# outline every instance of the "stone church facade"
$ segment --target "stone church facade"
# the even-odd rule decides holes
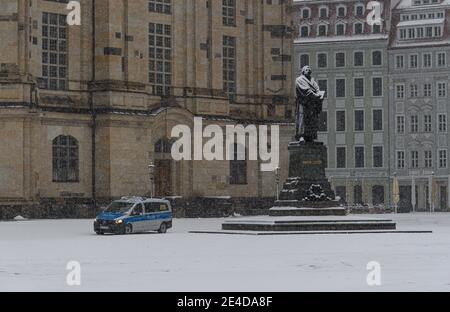
[[[0,204],[4,217],[15,208],[31,210],[43,203],[85,202],[88,207],[93,200],[100,201],[126,195],[146,195],[151,189],[148,166],[155,164],[155,189],[158,196],[204,197],[228,197],[238,199],[276,197],[275,172],[261,172],[257,161],[234,162],[226,161],[173,161],[170,152],[172,127],[182,124],[193,127],[194,117],[202,117],[204,125],[267,124],[280,126],[280,140],[282,177],[287,176],[288,155],[285,149],[293,134],[292,118],[295,111],[293,97],[291,5],[290,1],[146,0],[81,0],[81,26],[70,26],[66,23],[67,9],[65,0],[1,0],[0,7]]]

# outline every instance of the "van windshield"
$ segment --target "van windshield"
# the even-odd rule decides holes
[[[105,211],[105,212],[116,213],[125,213],[129,211],[134,205],[133,203],[121,202],[115,202],[111,203]]]

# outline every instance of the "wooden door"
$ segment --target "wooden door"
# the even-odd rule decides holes
[[[163,197],[172,195],[172,179],[171,160],[156,160],[155,163],[156,166],[155,171],[155,189],[156,197]]]

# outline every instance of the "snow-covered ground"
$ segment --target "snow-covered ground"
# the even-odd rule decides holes
[[[258,236],[241,236],[189,234],[191,230],[218,230],[224,219],[182,219],[174,221],[174,229],[166,235],[149,234],[126,236],[97,236],[92,233],[92,221],[82,220],[8,222],[0,223],[0,291],[330,291],[450,291],[450,214],[416,214],[412,215],[385,215],[380,217],[393,219],[398,222],[399,230],[433,230],[434,234],[376,234],[354,235]],[[66,283],[66,264],[71,261],[78,261],[81,265],[81,286],[69,287]],[[382,287],[368,287],[366,279],[368,273],[367,264],[373,260],[381,264]]]

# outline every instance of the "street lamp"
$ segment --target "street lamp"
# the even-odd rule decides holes
[[[281,180],[280,169],[281,168],[277,167],[275,173],[276,182],[277,188],[277,201],[281,200],[280,199],[280,182]]]
[[[150,188],[151,198],[153,198],[155,194],[154,180],[155,170],[156,166],[152,163],[148,166],[149,170],[150,184]]]

